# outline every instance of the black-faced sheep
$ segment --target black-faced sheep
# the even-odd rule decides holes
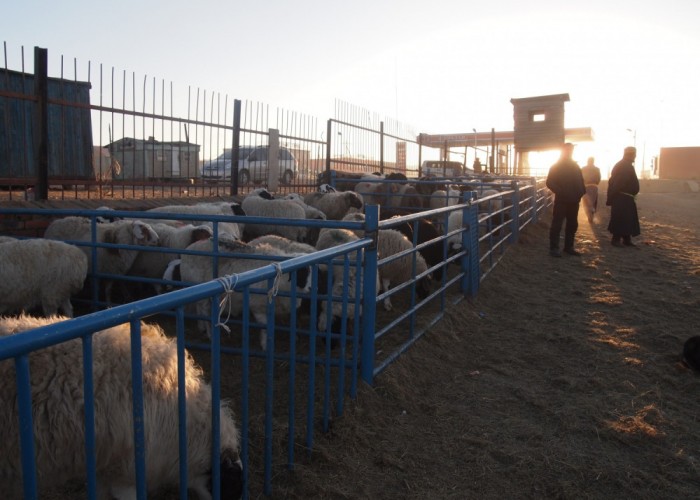
[[[219,249],[223,252],[241,254],[241,258],[231,257],[223,257],[218,260],[218,277],[242,273],[272,264],[275,260],[267,260],[266,257],[282,260],[301,255],[290,251],[284,251],[265,243],[251,245],[241,242],[231,242],[219,241]],[[202,283],[212,280],[212,257],[184,253],[181,257],[180,272],[183,282]],[[266,330],[268,298],[267,294],[250,293],[249,309],[255,320],[263,325],[260,336],[261,348],[266,349]],[[237,292],[230,295],[228,302],[224,307],[223,315],[240,316],[243,312],[242,295]],[[281,318],[288,318],[292,307],[289,297],[277,295],[275,301],[275,312]],[[311,279],[309,268],[297,271],[297,291],[304,293],[309,292]],[[200,241],[187,248],[192,251],[213,252],[213,241]],[[277,291],[290,292],[292,278],[290,274],[280,277]],[[209,311],[207,301],[200,301],[197,305],[198,314],[206,317]],[[205,321],[199,324],[210,335],[211,325]],[[298,298],[294,307],[299,308],[302,299]]]
[[[212,237],[212,228],[207,225],[199,225],[195,226],[189,224],[177,227],[161,222],[153,222],[151,226],[158,236],[158,247],[173,249],[185,249],[194,242]],[[154,251],[140,251],[132,264],[127,274],[131,276],[136,276],[155,279],[161,279],[171,261],[179,258],[179,254],[175,253]],[[160,285],[155,285],[156,292],[160,292]]]
[[[68,317],[73,317],[73,310],[70,299],[72,295],[82,290],[89,264],[86,256],[78,247],[61,242],[42,239],[11,240],[0,245],[0,313],[23,311],[27,312],[36,306],[41,305],[44,314],[48,316],[57,314],[59,308]]]
[[[40,494],[44,495],[51,489],[73,480],[85,479],[86,470],[84,437],[83,356],[82,341],[76,339],[38,350],[29,356],[36,467]],[[127,323],[95,333],[92,338],[94,390],[96,469],[99,492],[103,497],[136,498],[135,479],[130,327]],[[142,343],[143,403],[146,477],[149,493],[179,485],[178,355],[175,341],[166,337],[159,326],[143,324],[141,329]],[[211,438],[212,406],[211,389],[188,354],[185,359],[185,386],[186,394],[188,486],[202,499],[210,499],[212,442]],[[3,452],[0,456],[0,478],[4,498],[22,498],[22,471],[20,459],[19,422],[16,413],[15,363],[11,360],[0,361],[0,430]],[[220,409],[220,470],[222,498],[240,497],[242,483],[239,435],[231,410],[222,402]],[[23,316],[11,318],[0,318],[0,336],[19,335],[24,331],[67,319],[59,317],[44,319]]]
[[[304,198],[305,203],[322,211],[326,216],[328,220],[342,220],[344,216],[352,210],[361,212],[363,207],[363,199],[358,193],[351,191],[345,191],[343,192],[330,192],[326,193],[318,192],[314,192],[307,194]]]
[[[337,228],[323,228],[320,232],[316,247],[317,250],[323,250],[355,241],[359,239],[356,234],[349,230]],[[356,270],[352,262],[348,271],[347,293],[348,297],[347,314],[349,318],[353,318],[355,313],[354,303],[356,296],[356,290],[358,285],[356,277]],[[335,297],[342,297],[345,283],[345,274],[343,266],[339,265],[333,265],[331,295]],[[333,300],[331,310],[331,322],[333,331],[337,331],[339,322],[342,317],[342,303]],[[328,301],[324,301],[321,306],[318,322],[318,327],[319,331],[325,331],[328,324]]]
[[[140,246],[154,246],[158,244],[158,236],[150,225],[138,220],[123,220],[110,223],[96,224],[96,242],[101,243]],[[54,220],[46,229],[44,237],[48,239],[71,241],[92,242],[92,232],[90,219],[82,217],[66,217],[61,219]],[[138,250],[99,247],[97,251],[97,272],[107,274],[126,275],[140,251]],[[87,255],[89,273],[92,269],[92,249],[88,246],[80,246],[81,250]],[[106,280],[105,287],[105,299],[107,303],[111,303],[112,280]]]
[[[416,246],[434,241],[419,249],[420,254],[421,254],[430,268],[435,266],[444,261],[443,250],[443,240],[433,241],[439,238],[445,233],[440,232],[435,224],[426,218],[415,221],[405,222],[393,228],[399,231],[413,243],[415,234],[415,242]],[[432,275],[435,280],[441,279],[443,267],[433,271]]]
[[[158,207],[148,210],[149,212],[191,215],[212,215],[235,216],[244,216],[246,213],[238,202],[209,202],[192,205],[171,205]],[[242,223],[228,222],[218,222],[217,224],[219,233],[226,234],[235,239],[241,239],[244,225]],[[177,225],[184,224],[200,225],[205,223],[200,221],[190,221],[183,219],[176,219],[171,221],[159,220],[163,222],[176,223]],[[207,225],[213,225],[213,222]]]
[[[362,197],[364,205],[385,205],[390,197],[398,191],[399,187],[399,183],[389,183],[381,182],[385,179],[381,176],[367,174],[354,186],[354,191]]]

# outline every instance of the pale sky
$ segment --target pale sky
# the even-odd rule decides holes
[[[636,138],[639,159],[657,155],[660,146],[700,146],[700,29],[700,0],[589,0],[585,2],[508,0],[493,2],[448,1],[316,0],[151,1],[89,2],[84,0],[46,1],[25,0],[6,3],[0,20],[0,41],[7,42],[8,67],[17,70],[21,46],[30,65],[34,45],[49,49],[50,77],[53,63],[62,54],[70,66],[90,63],[172,82],[178,89],[199,88],[315,116],[322,120],[332,117],[336,98],[412,126],[419,133],[454,133],[513,129],[511,98],[568,93],[571,101],[566,104],[566,127],[593,127],[596,142],[578,147],[575,158],[583,164],[587,155],[594,155],[603,168],[620,158],[622,149]]]

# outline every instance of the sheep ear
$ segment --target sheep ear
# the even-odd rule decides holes
[[[260,192],[259,195],[261,197],[270,200],[274,199],[274,198],[271,193],[267,190],[263,188]]]
[[[148,224],[141,221],[135,220],[133,226],[133,234],[137,241],[147,243],[152,241],[155,242],[157,241],[157,234],[154,238],[155,232]]]
[[[241,216],[245,216],[246,214],[239,203],[232,203],[231,205],[231,209],[234,215]]]
[[[351,207],[356,208],[362,208],[363,202],[361,198],[358,194],[353,192],[351,198]]]
[[[212,237],[213,233],[212,229],[208,226],[198,226],[194,229],[193,229],[190,242],[192,243]]]

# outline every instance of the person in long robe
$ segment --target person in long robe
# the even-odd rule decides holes
[[[598,186],[601,180],[601,175],[600,170],[595,164],[594,157],[589,157],[585,166],[581,167],[583,177],[586,190],[586,193],[583,198],[583,204],[589,223],[593,223],[594,217],[597,210],[598,196]]]
[[[639,192],[640,187],[634,164],[636,157],[636,147],[627,147],[624,151],[623,157],[613,168],[608,183],[607,199],[606,204],[611,207],[610,218],[608,229],[612,236],[612,246],[635,246],[631,238],[641,234],[635,197]]]

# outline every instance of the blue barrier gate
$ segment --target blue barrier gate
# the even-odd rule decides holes
[[[305,448],[312,449],[316,407],[320,403],[323,429],[327,431],[332,407],[332,373],[336,373],[335,414],[342,415],[344,395],[355,397],[358,377],[369,383],[441,319],[449,305],[478,292],[479,283],[500,260],[507,246],[528,223],[536,222],[552,201],[539,180],[530,179],[525,183],[513,182],[509,189],[477,201],[476,193],[467,193],[458,204],[380,222],[380,207],[368,205],[365,222],[303,221],[279,220],[285,224],[308,224],[314,227],[335,227],[365,231],[365,237],[355,242],[275,263],[250,271],[104,310],[19,334],[0,338],[0,360],[15,359],[22,464],[25,498],[38,498],[33,436],[30,360],[31,352],[82,337],[84,366],[86,486],[89,499],[97,496],[94,400],[95,382],[92,378],[92,334],[122,323],[130,323],[132,350],[134,426],[136,476],[135,482],[139,498],[145,498],[146,489],[141,368],[140,320],[156,314],[174,317],[178,356],[179,413],[182,417],[179,430],[181,498],[186,498],[187,473],[184,386],[185,347],[210,352],[212,408],[219,408],[222,386],[222,354],[240,357],[240,392],[237,412],[241,431],[241,457],[244,467],[244,497],[250,493],[250,461],[250,448],[251,410],[248,403],[255,386],[250,378],[254,362],[264,362],[263,459],[262,493],[272,494],[272,475],[275,394],[275,376],[281,365],[288,366],[287,467],[293,467],[298,390],[299,367],[308,367],[305,413]],[[415,298],[416,274],[402,287],[408,292],[410,308],[388,319],[380,319],[376,280],[366,278],[376,276],[388,259],[377,254],[377,232],[406,223],[417,225],[423,218],[434,218],[443,229],[439,240],[445,250],[444,269],[448,271],[426,299],[419,301]],[[293,306],[288,328],[276,324],[274,300],[267,305],[267,351],[250,348],[250,331],[255,325],[246,314],[233,323],[240,328],[240,347],[227,346],[221,336],[219,297],[235,289],[248,311],[251,296],[273,290],[281,272],[296,282],[298,270],[310,267],[313,274],[312,290],[304,295],[292,286],[287,298],[294,303],[300,298],[310,301],[309,323],[304,323]],[[138,278],[96,273],[96,248],[124,248],[119,245],[94,242],[94,220],[101,215],[156,219],[171,219],[173,215],[147,212],[16,209],[0,209],[0,213],[21,215],[88,216],[93,222],[93,242],[82,242],[93,254],[93,277],[99,279],[121,279],[133,282]],[[187,341],[188,321],[194,318],[185,307],[201,300],[210,300],[211,342],[201,343]],[[340,300],[345,314],[339,330],[318,331],[315,321],[323,301]],[[320,267],[343,266],[346,285],[341,298],[319,292]],[[218,237],[217,223],[238,220],[234,217],[179,215],[188,220],[214,222],[214,240]],[[212,462],[219,459],[218,411],[212,415]],[[348,296],[347,277],[351,266],[363,279],[354,297]],[[430,301],[439,301],[439,311],[422,325],[416,319]],[[508,201],[498,209],[480,212],[478,206],[489,198]],[[287,350],[277,349],[276,338],[279,332],[289,332]],[[447,223],[451,212],[460,213],[461,226],[450,230]],[[382,359],[376,359],[377,345],[393,337]],[[92,289],[91,307],[101,308],[96,285]],[[446,249],[449,241],[459,241],[461,249],[453,254]],[[247,218],[246,223],[271,223],[271,219]],[[340,339],[340,348],[335,352],[331,347],[332,339]],[[213,488],[218,489],[218,469],[214,467]],[[143,251],[169,251],[158,247],[138,247]],[[353,318],[346,317],[349,304],[355,304]],[[308,342],[308,353],[302,354],[300,341]],[[211,254],[215,271],[218,257],[216,249]],[[420,244],[415,240],[413,253],[430,243]],[[326,340],[323,349],[316,349],[317,340]],[[317,368],[321,369],[324,377],[318,378]],[[409,328],[399,328],[406,321]],[[508,213],[511,222],[503,221]]]

